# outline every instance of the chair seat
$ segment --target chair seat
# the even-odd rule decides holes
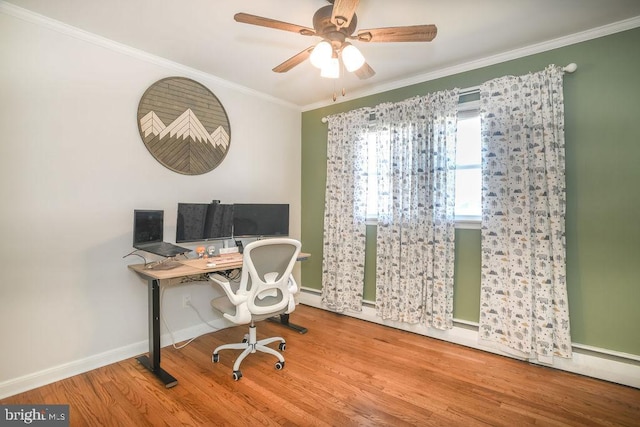
[[[211,300],[211,306],[215,309],[223,313],[226,313],[232,316],[236,314],[236,306],[232,304],[230,300],[226,297],[220,297]],[[263,320],[282,314],[286,313],[286,309],[279,312],[270,313],[265,315],[252,315],[251,317],[253,322]]]
[[[226,314],[234,315],[236,311],[236,306],[230,301],[228,297],[223,296],[211,300],[211,306],[215,309],[223,313],[228,313]]]

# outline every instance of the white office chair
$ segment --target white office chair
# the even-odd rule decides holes
[[[284,368],[284,358],[279,352],[266,345],[279,341],[279,350],[284,351],[286,343],[282,337],[273,337],[257,341],[255,322],[277,315],[294,311],[295,305],[294,295],[298,288],[291,274],[301,248],[300,241],[286,238],[275,238],[255,241],[245,246],[243,254],[243,264],[240,281],[230,281],[222,275],[213,273],[209,275],[210,279],[221,286],[227,295],[211,300],[211,306],[223,313],[225,318],[236,324],[250,324],[249,332],[240,343],[222,345],[213,350],[212,361],[219,362],[219,350],[232,349],[244,349],[233,365],[233,377],[237,382],[241,377],[240,364],[248,354],[258,351],[271,354],[279,358],[274,367],[279,370]]]

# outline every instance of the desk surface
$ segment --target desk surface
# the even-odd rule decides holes
[[[148,268],[143,264],[136,264],[127,266],[132,270],[139,274],[146,279],[159,280],[176,278],[232,269],[241,268],[243,255],[238,253],[231,253],[205,259],[189,259],[170,261],[172,263],[178,263],[179,265],[175,267],[167,269],[157,268]],[[298,261],[304,260],[308,258],[311,254],[301,252],[298,257]],[[216,266],[207,267],[207,263],[214,263]]]

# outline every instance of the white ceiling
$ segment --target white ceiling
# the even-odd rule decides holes
[[[519,52],[541,51],[580,37],[567,38],[580,33],[599,34],[640,26],[640,0],[394,0],[361,0],[357,11],[358,29],[423,24],[437,24],[438,36],[431,43],[371,43],[355,42],[377,74],[372,78],[362,81],[352,74],[337,80],[325,79],[306,61],[285,74],[274,73],[271,69],[300,51],[316,43],[320,38],[239,23],[233,20],[234,13],[243,12],[309,27],[314,11],[328,4],[326,0],[95,0],[7,0],[12,4],[97,35],[178,63],[306,109],[331,103],[332,92],[345,87],[348,98],[423,80],[448,70],[463,70],[486,64],[488,57],[497,63],[501,58],[510,59]]]

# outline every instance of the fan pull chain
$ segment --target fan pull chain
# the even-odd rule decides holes
[[[335,82],[334,85],[334,89],[332,98],[335,103],[337,99],[337,96],[335,88]],[[346,96],[346,89],[343,87],[341,91],[341,93],[343,97]]]
[[[333,102],[336,102],[337,98],[336,87],[336,81],[334,81],[340,79],[341,83],[345,72],[344,65],[341,60],[341,63],[340,61],[341,67],[340,74],[338,79],[334,79],[333,84],[333,97],[332,95]],[[344,98],[346,95],[346,90],[343,84],[342,87],[341,93]]]
[[[345,75],[346,71],[344,64],[344,63],[342,60],[340,61],[341,67],[340,81],[342,84],[342,93],[341,91],[343,98],[346,94],[346,88],[345,90],[343,79]]]

